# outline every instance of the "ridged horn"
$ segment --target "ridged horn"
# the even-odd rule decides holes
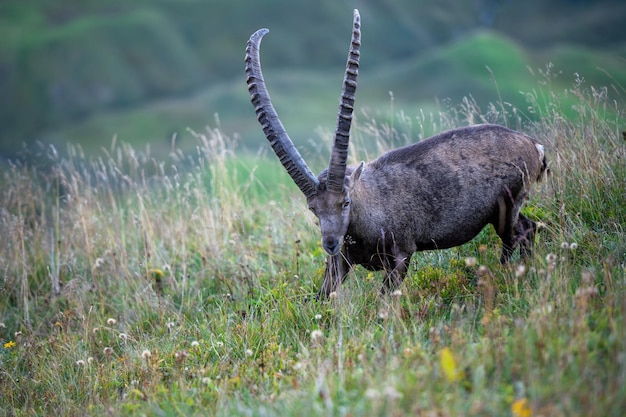
[[[348,155],[349,137],[356,92],[360,52],[360,16],[358,10],[354,9],[354,15],[352,37],[347,61],[339,109],[335,134],[329,165],[327,183],[327,189],[332,192],[342,192],[343,188]]]
[[[295,147],[278,117],[277,113],[273,106],[262,75],[259,53],[259,48],[262,37],[268,33],[269,29],[260,29],[251,36],[247,44],[245,59],[246,80],[251,100],[256,112],[257,118],[262,127],[266,137],[275,153],[290,176],[307,199],[317,193],[318,180]]]

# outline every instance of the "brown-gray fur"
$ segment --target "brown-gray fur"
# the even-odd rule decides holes
[[[500,262],[508,262],[515,247],[519,246],[522,256],[529,256],[537,225],[519,212],[532,184],[540,180],[546,166],[543,146],[528,136],[498,125],[478,125],[450,130],[414,144],[393,150],[366,164],[346,167],[347,143],[356,86],[360,41],[360,17],[355,10],[353,34],[338,118],[338,127],[328,169],[314,177],[296,150],[281,125],[265,89],[258,56],[260,39],[268,30],[260,30],[250,38],[246,55],[246,70],[249,89],[260,122],[277,155],[307,199],[309,207],[320,221],[323,248],[329,255],[323,284],[318,296],[324,298],[337,289],[353,265],[361,265],[369,269],[386,271],[384,290],[396,288],[404,279],[412,254],[419,251],[449,248],[463,244],[474,238],[486,225],[492,224],[503,243]],[[328,176],[345,179],[343,183],[327,185]]]

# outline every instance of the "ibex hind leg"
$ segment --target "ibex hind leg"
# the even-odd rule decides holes
[[[502,242],[502,248],[500,262],[502,264],[508,263],[513,253],[515,246],[515,241],[514,230],[518,219],[520,204],[519,199],[514,199],[510,193],[505,197],[501,197],[498,201],[498,209],[492,223],[496,231]]]
[[[520,246],[520,254],[523,259],[529,259],[532,255],[532,251],[537,229],[537,224],[522,214],[520,213],[516,224],[515,233],[515,244]]]
[[[520,246],[520,254],[522,258],[526,258],[530,256],[532,251],[532,246],[537,227],[535,223],[519,212],[522,204],[525,199],[525,195],[520,195],[514,200],[508,198],[504,198],[499,201],[499,207],[497,219],[494,223],[497,233],[502,241],[502,250],[500,260],[501,264],[508,263],[516,247]]]

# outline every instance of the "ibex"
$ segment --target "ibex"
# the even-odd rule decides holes
[[[325,298],[338,288],[354,265],[361,265],[369,269],[386,271],[383,290],[388,291],[396,288],[404,279],[412,254],[418,251],[442,249],[461,245],[471,240],[488,224],[492,224],[502,242],[500,262],[507,263],[518,245],[522,256],[529,256],[537,224],[520,213],[520,208],[527,196],[532,183],[540,180],[546,167],[544,147],[527,135],[496,125],[478,125],[450,130],[414,144],[393,150],[366,164],[347,166],[349,135],[355,98],[360,52],[360,15],[355,9],[352,36],[329,166],[316,177],[311,171],[288,136],[271,102],[262,74],[259,55],[260,41],[269,30],[260,29],[248,40],[245,59],[248,90],[259,122],[277,157],[306,198],[309,208],[319,219],[322,246],[328,255],[323,283],[317,298]]]

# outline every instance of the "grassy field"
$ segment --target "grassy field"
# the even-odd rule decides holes
[[[310,300],[322,280],[325,256],[319,245],[319,231],[301,196],[273,156],[238,154],[236,143],[219,128],[195,134],[196,151],[174,153],[161,160],[128,145],[112,143],[98,158],[86,158],[75,148],[66,158],[47,147],[51,167],[44,170],[13,164],[0,177],[0,295],[0,414],[9,416],[44,415],[178,415],[257,416],[272,415],[563,416],[623,416],[626,406],[626,168],[625,115],[605,91],[573,87],[565,96],[539,90],[528,93],[532,122],[498,104],[481,113],[469,100],[436,116],[399,113],[391,125],[360,114],[352,141],[352,161],[371,157],[392,144],[414,141],[434,131],[486,120],[503,122],[534,135],[547,146],[551,173],[532,195],[524,212],[542,223],[534,257],[525,264],[498,265],[498,239],[490,228],[461,248],[416,254],[404,285],[390,296],[380,296],[381,276],[356,268],[338,294],[326,303]],[[319,157],[307,156],[318,169],[326,159],[330,135],[320,131]]]

